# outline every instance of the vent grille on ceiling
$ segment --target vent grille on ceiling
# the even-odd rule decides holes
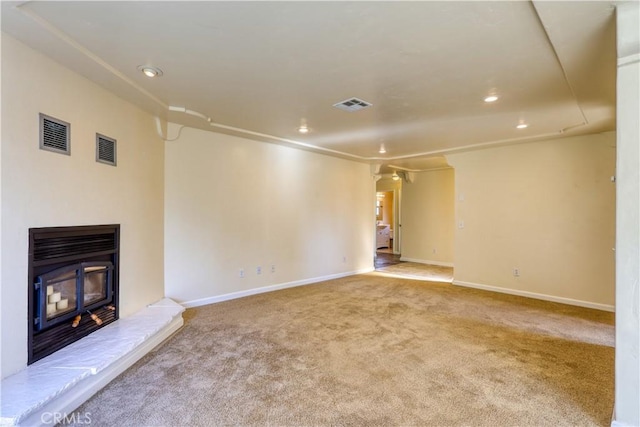
[[[116,166],[116,140],[105,136],[104,135],[96,134],[96,161],[98,162]]]
[[[351,112],[358,111],[372,106],[372,104],[363,100],[356,98],[351,98],[344,101],[334,104],[333,106],[340,109]]]
[[[40,113],[40,149],[56,152],[58,153],[70,155],[70,127],[69,123],[63,121]]]

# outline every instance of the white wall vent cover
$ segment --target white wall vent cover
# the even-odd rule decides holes
[[[335,107],[349,112],[353,112],[361,110],[372,106],[372,104],[363,100],[356,98],[351,98],[340,102],[333,105]]]
[[[117,166],[116,157],[116,145],[117,141],[113,139],[100,134],[96,134],[96,161],[102,163],[108,164],[113,166]]]
[[[39,113],[40,133],[39,143],[40,149],[46,150],[63,154],[70,155],[70,124],[61,120]]]

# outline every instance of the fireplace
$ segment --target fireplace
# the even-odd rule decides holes
[[[119,225],[34,228],[29,230],[29,351],[28,364],[32,363],[115,321],[118,317]]]

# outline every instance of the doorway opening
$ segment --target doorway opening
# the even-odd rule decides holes
[[[388,189],[384,190],[377,190],[376,195],[376,228],[375,249],[376,255],[381,254],[389,254],[400,255],[400,237],[399,227],[400,229],[399,212],[400,208],[399,203],[399,189]]]

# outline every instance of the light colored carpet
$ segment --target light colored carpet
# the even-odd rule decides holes
[[[149,354],[77,410],[90,413],[93,426],[208,426],[212,425],[269,426],[581,426],[610,425],[613,397],[614,335],[613,314],[437,283],[382,277],[370,273],[187,310],[185,327],[157,350]]]
[[[383,275],[390,275],[422,280],[451,283],[453,280],[453,268],[440,266],[430,265],[412,262],[400,262],[402,263],[381,267],[376,269],[376,272]]]

